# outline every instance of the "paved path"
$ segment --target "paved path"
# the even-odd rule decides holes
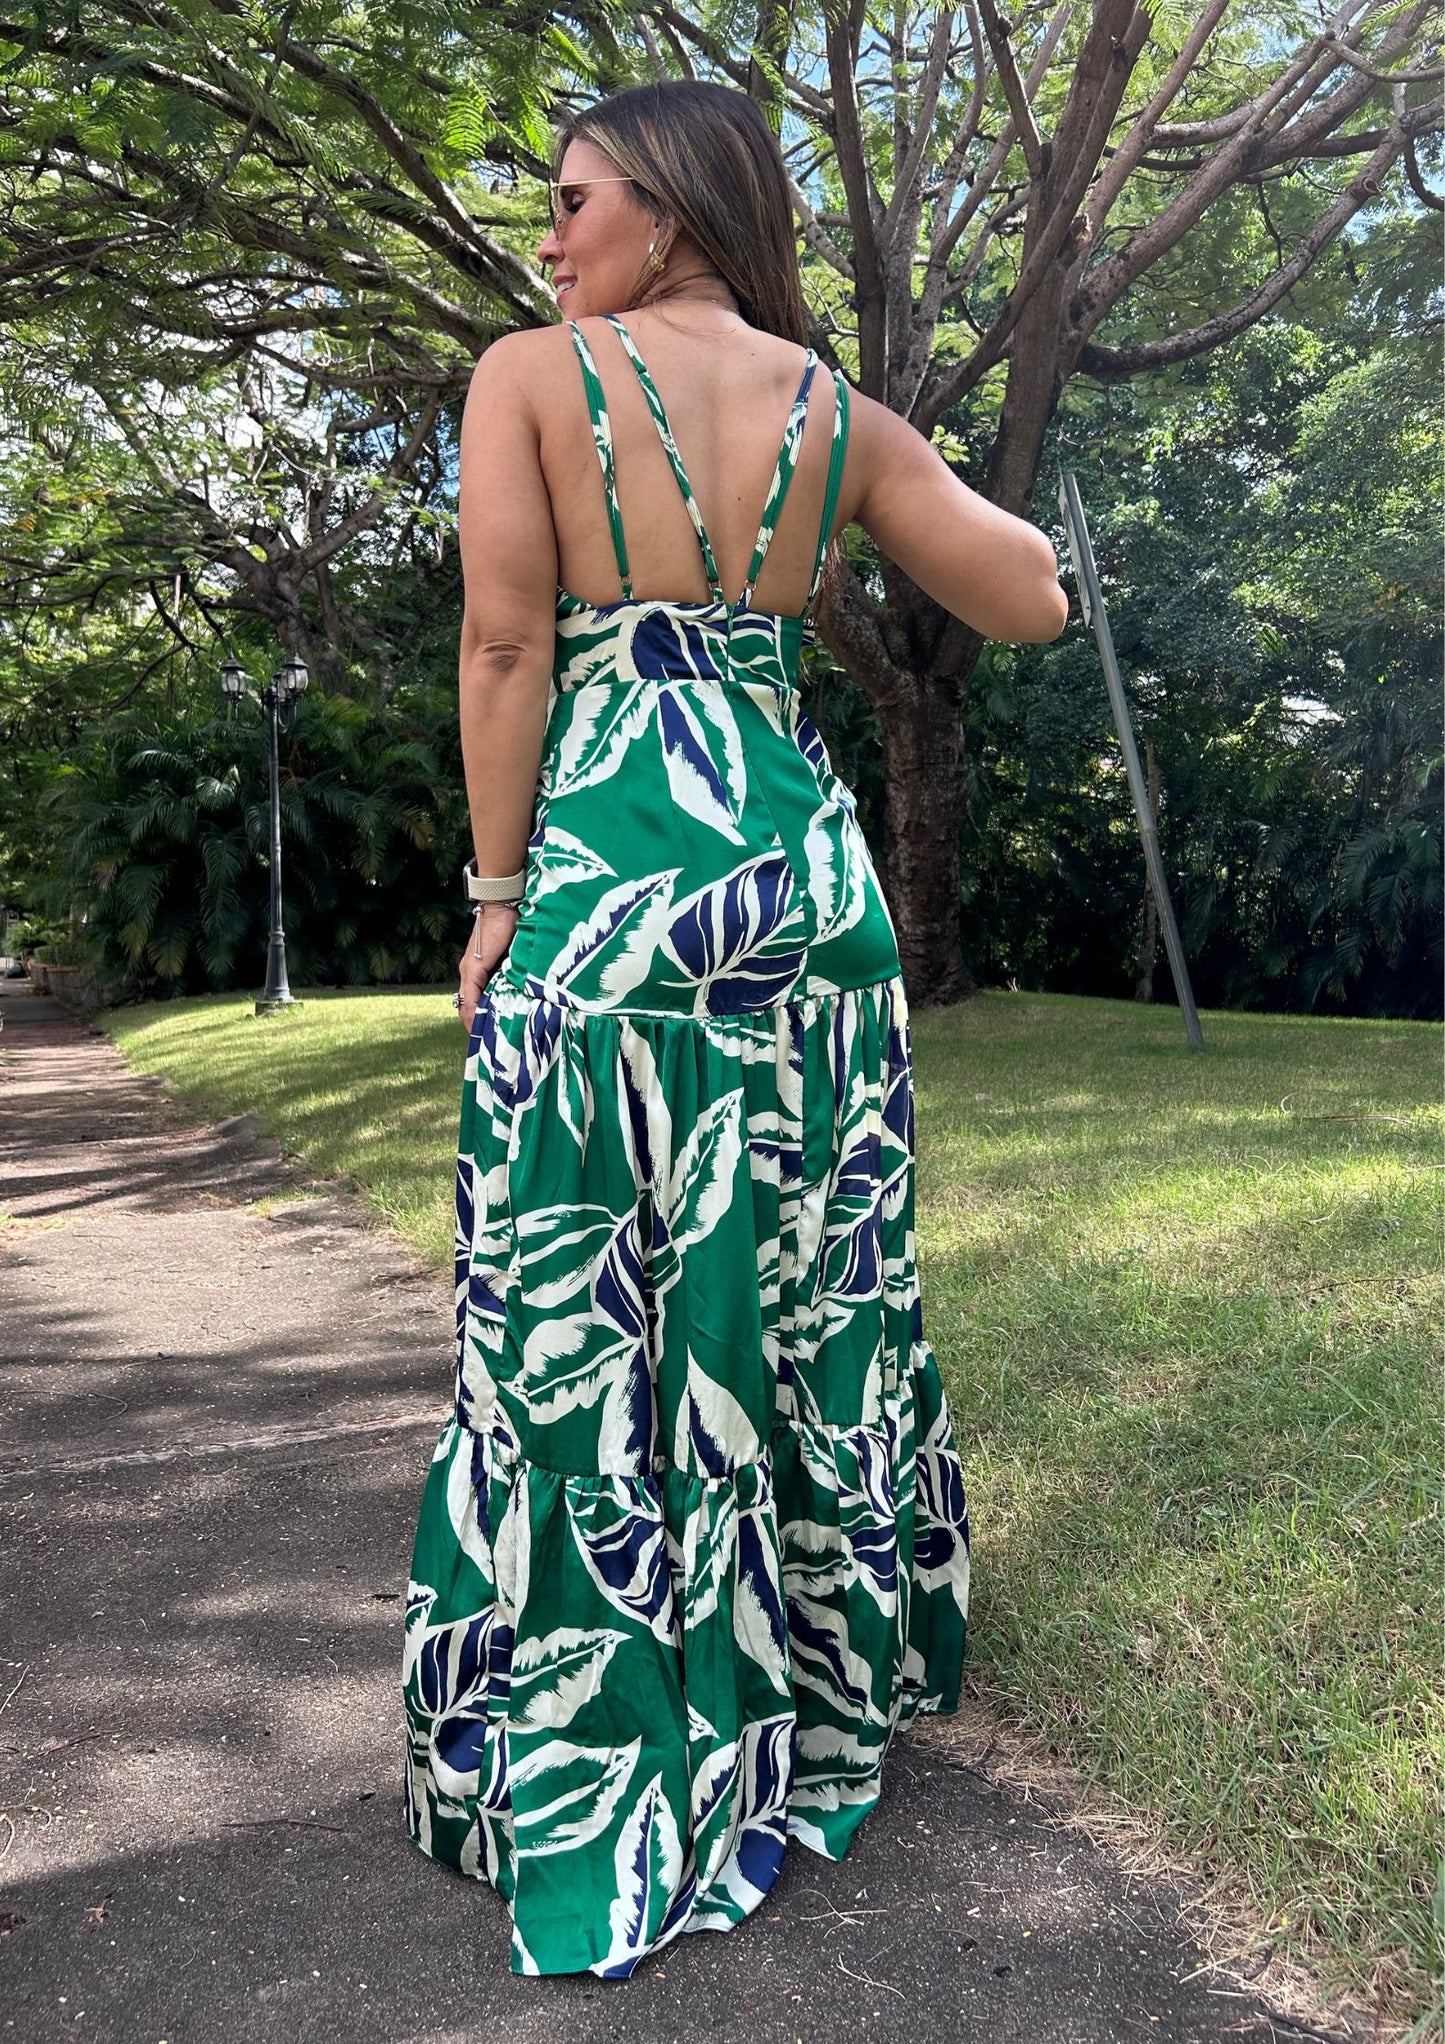
[[[412,1531],[431,1448],[449,1402],[450,1285],[339,1197],[298,1198],[258,1215],[251,1203],[306,1182],[247,1122],[198,1127],[55,1002],[0,984],[0,1292],[6,1423],[0,1449],[0,2040],[39,2044],[70,2035],[127,2044],[333,2044],[630,2043],[792,2044],[966,2038],[1016,2044],[1255,2044],[1291,2034],[1204,1965],[1168,1896],[1130,1883],[1104,1853],[916,1738],[894,1749],[883,1800],[841,1866],[791,1851],[770,1907],[734,1932],[681,1938],[628,1983],[510,1976],[503,1905],[488,1890],[422,1858],[401,1823],[401,1622]]]

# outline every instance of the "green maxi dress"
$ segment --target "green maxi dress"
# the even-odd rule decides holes
[[[799,666],[837,502],[849,417],[840,374],[816,571],[802,616],[754,610],[750,598],[792,476],[817,359],[811,352],[790,416],[744,593],[730,605],[660,400],[625,326],[615,317],[694,523],[712,593],[707,603],[633,599],[602,386],[582,328],[571,326],[594,426],[623,600],[596,607],[558,589],[556,657],[523,900],[511,949],[480,997],[466,1054],[457,1175],[455,1398],[425,1480],[408,1586],[403,1657],[405,1825],[422,1852],[496,1888],[511,1909],[513,1972],[624,1975],[679,1932],[729,1928],[758,1906],[777,1876],[788,1838],[837,1860],[874,1802],[891,1734],[915,1712],[956,1709],[965,1636],[968,1554],[963,1483],[938,1369],[923,1332],[914,1254],[914,1111],[908,1016],[894,931],[846,787],[799,699]]]

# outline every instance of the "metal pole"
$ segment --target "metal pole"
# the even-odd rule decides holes
[[[1073,472],[1063,472],[1058,498],[1087,623],[1092,624],[1101,659],[1144,851],[1149,880],[1155,899],[1189,1047],[1201,1051],[1205,1046],[1181,940],[1167,888],[1156,829],[1132,729],[1129,710],[1097,573],[1077,482]]]
[[[282,912],[280,812],[279,799],[278,687],[274,676],[263,695],[268,720],[271,846],[270,867],[270,931],[265,989],[256,1002],[254,1012],[258,1015],[280,1007],[295,1005],[288,985]]]

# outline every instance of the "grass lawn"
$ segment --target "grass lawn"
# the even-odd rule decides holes
[[[972,1676],[1202,1866],[1241,1878],[1291,1946],[1403,2015],[1425,2010],[1435,1970],[1431,1901],[1439,1850],[1441,1554],[1439,1502],[1441,1031],[1428,1025],[1206,1014],[1207,1054],[1187,1052],[1177,1011],[1063,997],[987,994],[961,1008],[913,1015],[918,1122],[918,1240],[926,1329],[948,1380],[975,1524]],[[322,1174],[347,1173],[423,1254],[447,1263],[463,1036],[444,991],[308,992],[300,1013],[257,1021],[237,995],[117,1012],[102,1017],[129,1059],[220,1114],[250,1109]]]

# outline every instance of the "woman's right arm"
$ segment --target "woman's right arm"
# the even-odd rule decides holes
[[[1057,579],[1057,559],[1050,541],[1038,528],[996,506],[959,480],[932,444],[907,421],[875,401],[852,392],[850,412],[850,466],[855,454],[864,468],[864,493],[855,517],[885,555],[938,603],[989,639],[1007,643],[1046,642],[1059,637],[1068,620],[1069,598]]]

